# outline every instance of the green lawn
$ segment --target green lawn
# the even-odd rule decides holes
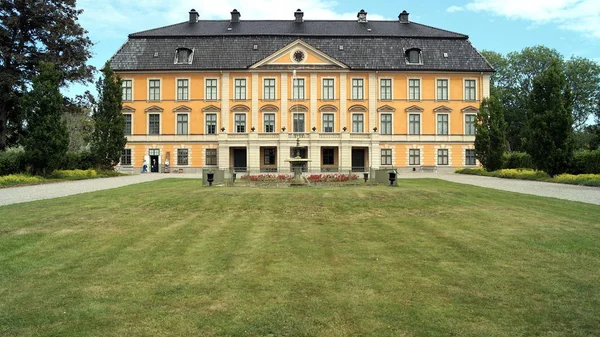
[[[203,188],[197,180],[166,180],[64,198],[0,207],[0,336],[596,336],[600,335],[600,206],[497,191],[435,180],[401,180],[399,189],[380,186],[321,188]]]

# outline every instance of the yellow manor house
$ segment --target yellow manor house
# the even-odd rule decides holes
[[[489,79],[494,70],[471,44],[466,35],[411,22],[406,11],[401,12],[397,21],[369,21],[364,10],[359,11],[356,20],[303,20],[303,11],[297,10],[291,20],[241,20],[241,13],[234,9],[229,20],[201,20],[199,13],[192,9],[186,22],[132,34],[111,60],[111,65],[123,81],[123,113],[126,119],[127,144],[119,166],[119,170],[139,172],[146,159],[152,172],[163,172],[166,162],[176,172],[199,172],[203,169],[230,169],[243,172],[290,172],[290,163],[285,161],[297,153],[308,160],[304,169],[313,172],[353,171],[358,172],[390,168],[408,169],[477,166],[474,148],[476,114],[482,99],[489,95]]]

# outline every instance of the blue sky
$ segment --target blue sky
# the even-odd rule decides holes
[[[401,1],[307,0],[298,1],[264,0],[241,1],[233,0],[210,1],[206,0],[143,0],[139,1],[121,0],[79,0],[76,5],[85,11],[80,17],[80,24],[89,31],[89,36],[95,44],[91,64],[99,68],[114,54],[127,39],[128,34],[139,31],[181,22],[187,20],[189,10],[194,7],[200,14],[200,19],[229,19],[231,10],[235,8],[242,13],[241,19],[293,19],[293,12],[298,8],[304,10],[304,19],[356,19],[356,13],[364,8],[370,20],[396,20],[401,10],[408,10],[412,21],[469,35],[471,41],[478,50],[492,50],[503,54],[539,44],[556,49],[567,58],[573,55],[582,56],[600,62],[600,0],[441,0]],[[72,95],[88,90],[94,92],[94,85],[86,87],[75,86],[68,89],[65,94]]]

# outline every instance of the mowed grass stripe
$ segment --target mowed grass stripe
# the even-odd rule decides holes
[[[281,188],[202,188],[199,181],[171,179],[52,200],[1,207],[0,242],[0,335],[15,336],[271,336],[482,336],[542,335],[547,336],[588,336],[600,334],[600,286],[597,281],[600,274],[600,207],[596,206],[461,185],[432,179],[401,181],[401,187]]]

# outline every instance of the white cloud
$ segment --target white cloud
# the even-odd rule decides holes
[[[562,29],[578,32],[590,37],[600,38],[600,1],[596,0],[530,0],[526,1],[520,0],[473,0],[464,7],[468,10],[479,12],[489,12],[512,19],[518,19],[530,21],[536,24],[542,25],[547,24],[556,24]]]
[[[463,11],[464,11],[464,8],[462,7],[453,5],[453,6],[448,7],[446,11],[450,13],[458,12]]]

